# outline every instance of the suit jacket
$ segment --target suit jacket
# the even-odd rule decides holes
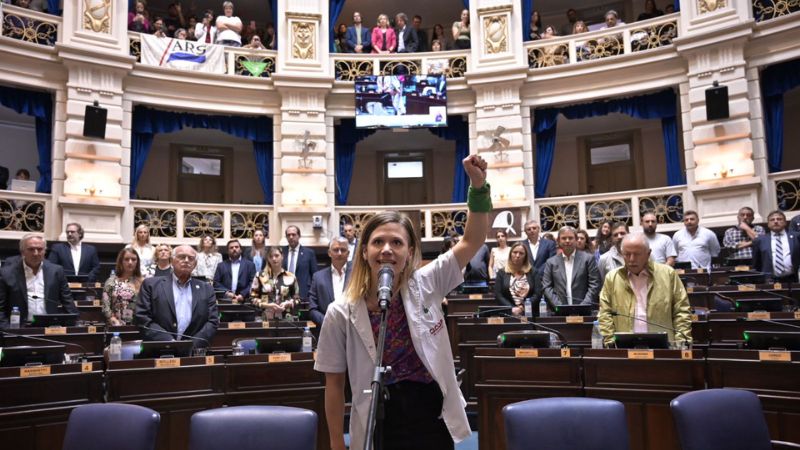
[[[317,260],[314,251],[298,244],[297,261],[295,265],[295,276],[298,282],[300,293],[300,299],[307,300],[313,274],[317,271]],[[283,247],[283,268],[288,270],[289,260],[289,246]]]
[[[322,324],[328,306],[335,301],[335,298],[332,281],[332,269],[330,266],[314,273],[308,297],[310,318],[319,328]],[[352,268],[350,262],[345,265],[345,281],[344,283],[345,289],[350,278]]]
[[[515,306],[510,290],[511,275],[505,272],[504,268],[497,271],[495,282],[495,297],[500,304],[508,306]],[[526,275],[527,280],[530,287],[528,298],[532,299],[533,306],[535,309],[542,294],[541,276],[537,274],[534,270],[530,270]]]
[[[572,285],[572,304],[588,304],[597,303],[599,292],[601,285],[598,269],[593,256],[585,252],[576,251],[574,255]],[[543,293],[551,308],[558,305],[571,303],[567,300],[566,283],[566,271],[563,256],[557,255],[547,260],[542,277]]]
[[[28,305],[27,286],[23,266],[23,259],[19,258],[4,266],[0,271],[0,328],[8,328],[11,311],[15,306],[19,308],[22,322],[26,322],[28,315]],[[78,313],[65,277],[63,268],[44,260],[40,269],[43,270],[45,307],[48,314],[59,313]]]
[[[772,275],[774,271],[773,264],[773,257],[771,245],[772,237],[772,231],[767,231],[764,235],[756,238],[752,243],[753,256],[752,260],[754,269],[768,275]],[[800,236],[787,228],[786,232],[789,242],[792,267],[791,270],[793,281],[796,281],[797,271],[800,266]]]
[[[249,296],[253,279],[256,275],[256,268],[254,263],[250,260],[240,256],[240,265],[238,273],[237,287],[235,294],[248,298]],[[214,286],[219,287],[224,287],[226,290],[231,291],[232,283],[232,265],[229,259],[217,265],[214,277]]]
[[[539,238],[539,245],[535,260],[529,251],[529,259],[532,267],[537,271],[542,271],[546,263],[549,259],[557,254],[555,242],[548,239]],[[529,246],[529,241],[525,238],[522,242]],[[530,250],[530,247],[527,248]]]
[[[354,54],[357,43],[357,35],[355,27],[353,26],[347,28],[345,36],[346,52]],[[362,23],[361,30],[362,53],[370,53],[371,49],[371,35],[370,28],[365,26]]]
[[[155,277],[144,280],[140,290],[139,299],[135,307],[134,324],[138,326],[144,326],[151,329],[141,329],[142,339],[149,341],[166,341],[179,340],[174,334],[178,332],[176,311],[173,290],[173,277]],[[216,332],[219,322],[219,317],[213,288],[207,283],[194,279],[190,279],[192,295],[192,314],[190,322],[183,334],[193,336],[206,341],[195,340],[195,347],[204,347],[208,346]]]
[[[382,49],[383,36],[380,27],[376,27],[372,29],[371,35],[371,39],[372,53],[378,53],[378,51]],[[392,52],[396,51],[397,45],[397,37],[395,31],[391,28],[386,28],[386,49]]]
[[[416,30],[418,38],[418,45],[417,52],[426,52],[431,50],[429,45],[430,41],[425,30],[421,29]],[[444,50],[444,43],[442,43],[442,50]]]
[[[65,275],[69,276],[80,275],[88,275],[88,282],[96,282],[99,271],[100,264],[97,252],[94,246],[85,243],[81,243],[81,256],[78,270],[76,272],[73,261],[70,245],[67,243],[56,243],[51,250],[48,259],[52,263],[60,265],[64,270]]]
[[[419,45],[419,38],[416,30],[411,26],[407,25],[403,34],[404,49],[402,53],[414,53],[418,51]],[[402,29],[398,29],[395,33],[399,39]],[[399,43],[397,48],[399,49]],[[397,53],[401,53],[399,50]]]

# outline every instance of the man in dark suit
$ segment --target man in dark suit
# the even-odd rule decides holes
[[[228,259],[217,265],[214,277],[214,285],[218,288],[223,288],[227,291],[225,296],[239,303],[248,298],[253,280],[256,275],[256,268],[254,263],[250,260],[242,257],[242,249],[238,240],[234,239],[229,241],[227,245],[228,255]]]
[[[397,53],[414,53],[418,51],[419,43],[419,39],[416,30],[408,24],[408,19],[406,14],[401,12],[396,15],[396,23],[397,27],[396,31],[398,44]]]
[[[542,271],[548,259],[556,255],[556,247],[555,243],[547,239],[540,239],[540,234],[541,228],[539,223],[533,219],[525,223],[524,230],[527,236],[527,242],[529,249],[530,264],[537,273]]]
[[[88,282],[96,282],[99,271],[100,264],[97,252],[94,246],[81,243],[84,236],[84,231],[82,227],[79,223],[68,223],[65,232],[66,233],[67,243],[56,243],[51,250],[48,259],[52,263],[60,265],[64,270],[66,276],[85,275],[88,277]]]
[[[152,277],[143,282],[135,309],[134,324],[141,327],[142,339],[149,341],[167,341],[193,339],[195,347],[207,347],[215,334],[219,323],[219,317],[213,288],[207,283],[191,278],[191,274],[197,263],[197,252],[187,244],[175,248],[173,252],[173,274],[169,277]]]
[[[545,265],[542,280],[543,293],[551,309],[558,305],[588,304],[597,303],[601,283],[598,270],[594,260],[594,256],[588,253],[576,251],[576,230],[568,225],[560,229],[558,233],[558,242],[563,254],[549,258]]]
[[[418,52],[425,52],[430,51],[429,46],[428,47],[429,42],[427,34],[424,29],[421,28],[422,18],[419,14],[412,17],[412,25],[417,34],[418,38]]]
[[[317,326],[321,327],[328,305],[341,298],[350,276],[351,267],[348,263],[349,248],[347,239],[338,235],[332,240],[329,247],[328,254],[331,259],[331,266],[314,273],[309,294],[309,311],[311,319]]]
[[[23,236],[20,242],[20,249],[21,257],[13,260],[0,270],[0,328],[9,328],[9,319],[13,308],[17,307],[20,312],[21,322],[30,322],[35,314],[72,313],[79,313],[73,301],[63,269],[59,266],[44,260],[46,248],[46,241],[41,235],[30,234]]]
[[[370,28],[362,26],[362,21],[360,13],[357,10],[353,15],[353,26],[347,28],[345,36],[346,53],[371,53],[371,37]]]
[[[797,282],[797,271],[800,266],[800,236],[787,229],[787,222],[783,212],[777,210],[772,212],[768,215],[767,222],[768,232],[762,236],[757,237],[753,242],[753,266],[755,270],[762,272],[771,277],[776,281],[785,282]]]
[[[305,248],[300,245],[300,231],[297,226],[291,225],[286,228],[285,234],[288,244],[283,250],[283,268],[294,274],[298,281],[300,293],[300,298],[304,300],[308,299],[308,293],[310,288],[312,276],[317,269],[317,263],[316,256],[313,250]]]

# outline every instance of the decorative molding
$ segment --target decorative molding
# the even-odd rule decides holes
[[[110,34],[111,30],[111,22],[112,0],[84,0],[84,22],[83,29],[92,31],[98,33]]]
[[[317,22],[311,21],[291,21],[292,43],[291,49],[292,53],[292,58],[302,60],[311,60],[315,59],[315,46]]]
[[[698,8],[699,14],[704,14],[718,10],[724,8],[726,5],[726,0],[698,0]]]
[[[482,15],[501,12],[507,12],[505,11],[511,12],[513,9],[513,5],[509,3],[507,4],[496,5],[492,6],[479,8],[478,7],[477,12],[479,16]]]
[[[484,54],[496,54],[508,52],[508,14],[497,14],[483,17],[484,39]]]
[[[321,21],[322,19],[322,15],[317,13],[293,12],[286,11],[285,16],[288,19],[298,19],[302,20]]]

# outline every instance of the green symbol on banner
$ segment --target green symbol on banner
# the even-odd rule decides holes
[[[267,67],[267,62],[261,61],[242,61],[242,65],[251,75],[255,77],[259,77]]]

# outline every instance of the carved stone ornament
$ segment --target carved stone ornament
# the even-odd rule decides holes
[[[726,6],[726,0],[698,0],[698,7],[700,14],[709,13]]]
[[[84,0],[85,9],[84,12],[84,29],[99,33],[110,33],[112,0]]]
[[[484,44],[484,54],[494,54],[503,53],[508,51],[508,28],[507,24],[508,16],[504,14],[483,17],[483,21],[485,33]]]
[[[292,57],[296,59],[314,59],[314,51],[315,29],[316,24],[313,22],[298,22],[292,22],[292,34],[293,38],[292,51]]]

